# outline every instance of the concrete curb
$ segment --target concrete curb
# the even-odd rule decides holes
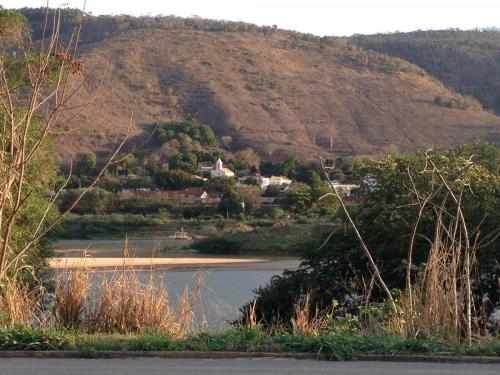
[[[179,358],[202,359],[224,359],[247,358],[278,358],[301,359],[326,359],[326,356],[312,353],[286,353],[248,352],[227,352],[205,351],[98,351],[94,352],[74,351],[0,351],[0,358],[89,358],[116,359],[139,358]]]
[[[327,360],[326,354],[304,353],[295,353],[241,352],[186,351],[99,351],[93,352],[71,351],[0,351],[0,359],[13,358],[67,359],[76,358],[115,359],[150,358],[181,359],[185,358],[194,359],[226,359],[249,358],[295,359],[303,360],[306,359],[316,359]],[[500,364],[500,357],[474,356],[451,356],[438,355],[434,356],[416,355],[360,355],[356,360],[364,361],[405,362],[460,363],[495,364]]]
[[[424,355],[359,355],[357,359],[360,361],[372,361],[395,362],[421,362],[444,363],[466,363],[489,364],[500,364],[500,357],[488,356],[474,356],[432,355],[428,356]]]

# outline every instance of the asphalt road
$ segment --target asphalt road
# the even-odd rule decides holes
[[[196,374],[205,375],[245,375],[250,374],[269,375],[319,374],[366,375],[467,375],[471,374],[484,375],[500,375],[500,365],[421,363],[365,362],[333,362],[309,360],[275,359],[218,359],[214,360],[196,359],[160,359],[142,358],[140,359],[0,359],[0,375],[109,375],[113,374],[122,375],[167,375],[192,375]]]

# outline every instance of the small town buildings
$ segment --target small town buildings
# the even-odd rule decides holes
[[[268,186],[273,185],[284,187],[290,186],[292,184],[292,180],[286,177],[282,176],[276,176],[266,177],[259,174],[254,175],[256,176],[245,176],[240,179],[241,182],[245,181],[249,179],[255,179],[263,192],[266,190]]]
[[[210,177],[215,178],[234,177],[235,173],[229,169],[224,167],[222,160],[220,158],[216,161],[215,165],[210,172]]]
[[[269,179],[269,185],[280,185],[278,186],[285,185],[290,185],[292,184],[292,180],[287,177],[281,176],[271,176]]]
[[[355,189],[359,188],[359,185],[351,183],[342,183],[338,181],[333,181],[332,184],[335,189],[341,196],[345,197],[349,197],[353,196],[353,193]]]
[[[166,201],[174,205],[183,206],[187,206],[200,204],[209,205],[217,205],[220,201],[220,197],[208,193],[201,187],[191,187],[186,189],[174,190],[164,190],[152,192],[134,191],[123,192],[121,195],[122,198],[138,197],[151,199],[155,197]]]
[[[202,175],[203,176],[210,176],[211,172],[214,167],[212,163],[204,162],[202,162],[198,164],[198,173]]]

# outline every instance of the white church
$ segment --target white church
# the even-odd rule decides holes
[[[210,174],[212,178],[233,177],[235,176],[235,173],[229,169],[224,167],[222,160],[220,158],[216,161],[215,165],[210,172]]]

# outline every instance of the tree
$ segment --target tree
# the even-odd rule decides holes
[[[254,213],[254,212],[260,205],[261,190],[258,186],[250,185],[237,185],[236,190],[240,200],[244,203],[244,211],[251,215]]]
[[[62,211],[70,209],[73,213],[82,214],[90,213],[95,214],[102,214],[107,212],[112,200],[113,194],[110,192],[100,188],[95,188],[85,193],[77,206],[71,209],[73,201],[81,195],[83,191],[82,189],[68,190],[61,197],[60,203],[59,205]]]
[[[97,161],[96,155],[92,152],[88,152],[80,155],[75,170],[76,168],[76,174],[80,176],[92,176],[95,172]]]
[[[243,203],[241,198],[235,189],[230,187],[223,191],[219,205],[219,210],[223,212],[227,218],[243,212],[244,208],[242,204]]]
[[[176,169],[172,170],[161,169],[155,174],[154,179],[155,184],[159,187],[165,189],[181,189],[193,186],[201,186],[202,181],[197,179],[192,175],[188,173],[181,170]]]
[[[142,177],[131,178],[127,178],[127,179],[123,186],[124,188],[132,190],[146,189],[150,189],[154,188],[154,183],[153,179],[149,176],[140,176]]]
[[[235,156],[236,156],[236,160],[237,160],[240,167],[239,169],[248,169],[255,166],[258,166],[260,162],[260,158],[259,157],[252,148],[247,148],[245,149],[237,152]]]
[[[480,143],[446,151],[435,151],[429,158],[423,153],[404,156],[395,154],[378,161],[372,161],[364,165],[362,173],[370,173],[377,182],[376,188],[363,185],[359,192],[360,203],[349,208],[350,214],[389,288],[408,291],[407,284],[408,273],[411,281],[422,275],[427,264],[430,251],[429,247],[436,235],[437,212],[441,206],[446,214],[441,216],[443,230],[454,226],[458,206],[452,196],[458,197],[467,226],[472,231],[469,238],[474,257],[478,262],[475,272],[480,276],[471,283],[476,309],[486,309],[487,313],[500,304],[500,290],[491,287],[491,278],[500,276],[497,260],[500,252],[500,198],[500,178],[492,160],[496,160],[500,155],[500,146]],[[342,310],[357,313],[359,307],[354,296],[363,294],[365,282],[373,277],[369,262],[352,227],[346,224],[346,216],[342,211],[336,214],[333,231],[318,238],[311,238],[302,264],[298,271],[293,271],[273,280],[270,285],[259,290],[260,317],[266,319],[279,315],[283,320],[290,316],[290,297],[297,298],[308,290],[314,291],[311,306],[328,307],[333,299],[343,302]],[[455,242],[461,246],[457,267],[466,267],[467,261],[464,234],[468,232],[462,228],[458,232],[462,238]],[[371,291],[372,301],[381,301],[387,297],[378,287]],[[411,247],[411,258],[408,254]]]
[[[123,185],[119,179],[110,176],[106,176],[106,177],[101,179],[98,184],[99,187],[105,190],[113,193],[117,193],[122,191],[123,189]]]
[[[310,186],[304,183],[297,182],[293,184],[285,194],[281,202],[282,209],[283,208],[296,213],[301,213],[303,214],[307,212],[311,206],[312,202],[312,190]]]
[[[262,175],[269,176],[275,175],[279,174],[278,169],[278,167],[270,161],[264,161],[260,163],[260,172]]]
[[[218,147],[218,143],[215,134],[211,128],[207,125],[201,125],[200,129],[201,137],[201,143],[204,144],[215,147]]]
[[[229,178],[223,177],[225,178],[215,178],[209,179],[204,183],[204,187],[207,192],[211,192],[221,194],[225,191],[229,189],[231,189],[235,186],[236,182],[234,178]]]
[[[60,12],[56,10],[53,18],[47,14],[47,20],[53,20],[54,25],[46,24],[47,33],[44,40],[36,43],[31,40],[26,20],[16,12],[0,8],[0,29],[2,34],[0,40],[0,171],[0,287],[3,294],[6,276],[17,277],[34,273],[43,265],[33,260],[42,256],[44,238],[62,219],[66,213],[58,214],[55,204],[66,184],[58,180],[55,173],[54,153],[49,142],[55,131],[55,123],[62,120],[60,115],[71,108],[81,110],[87,104],[77,105],[71,100],[77,96],[80,87],[70,85],[74,76],[83,74],[83,64],[73,55],[77,50],[74,38],[65,49],[59,39]],[[93,183],[78,196],[69,208],[75,207],[82,198],[83,194],[95,186],[99,178],[115,158],[124,142],[123,141],[95,175]]]

